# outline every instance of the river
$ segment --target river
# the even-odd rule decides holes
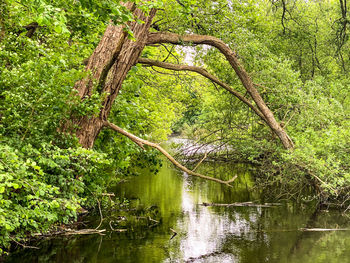
[[[188,177],[164,160],[159,174],[152,174],[146,170],[139,176],[119,185],[113,190],[117,196],[128,198],[133,206],[141,206],[146,209],[153,208],[158,212],[160,223],[150,227],[137,228],[121,233],[107,230],[105,236],[95,235],[57,237],[36,242],[32,244],[40,249],[21,249],[7,258],[6,262],[131,262],[240,262],[244,263],[279,262],[310,262],[314,263],[325,262],[350,262],[350,230],[304,232],[300,228],[327,228],[350,229],[349,217],[337,211],[316,211],[312,204],[296,203],[285,201],[274,207],[212,207],[199,205],[204,202],[211,203],[228,203],[253,201],[259,203],[264,202],[264,192],[254,187],[248,166],[217,163],[202,163],[198,172],[217,176],[226,179],[238,174],[233,188],[197,178]],[[98,218],[90,223],[90,227],[95,227],[98,223]]]

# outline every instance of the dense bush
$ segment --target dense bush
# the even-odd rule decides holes
[[[0,246],[6,248],[11,240],[18,240],[24,238],[30,233],[46,231],[55,223],[68,223],[76,218],[82,207],[87,208],[96,203],[95,196],[99,196],[110,180],[113,169],[112,161],[107,159],[105,155],[92,151],[80,148],[61,149],[51,145],[43,143],[38,149],[29,144],[23,144],[16,148],[6,145],[0,145],[0,219]]]

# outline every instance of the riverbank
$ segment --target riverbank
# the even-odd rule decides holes
[[[204,203],[223,204],[254,201],[259,204],[273,201],[266,192],[256,187],[249,166],[242,164],[236,165],[210,162],[204,163],[198,168],[200,172],[224,179],[234,174],[239,175],[232,188],[216,183],[188,176],[176,170],[163,159],[163,165],[158,174],[149,173],[146,168],[142,174],[118,185],[111,191],[122,198],[127,198],[131,207],[140,207],[153,211],[153,217],[160,222],[152,227],[145,226],[138,228],[136,222],[127,232],[112,232],[108,226],[109,222],[105,222],[107,231],[102,235],[76,236],[62,236],[48,240],[43,240],[36,245],[40,250],[23,249],[10,256],[5,262],[38,262],[66,262],[70,261],[107,262],[210,262],[235,262],[245,263],[276,262],[308,263],[310,253],[314,262],[321,263],[324,258],[331,258],[339,243],[350,244],[347,231],[305,232],[302,228],[350,229],[347,217],[336,211],[327,211],[316,209],[316,202],[299,203],[291,201],[282,201],[281,205],[273,207],[225,207],[219,206],[211,207],[200,205]],[[337,259],[346,261],[349,246],[344,245],[337,255]],[[111,210],[109,214],[104,213],[105,218],[120,219],[120,212]],[[99,224],[100,218],[98,214],[85,227],[95,227]],[[112,228],[122,228],[123,221],[113,223]],[[322,242],[327,242],[327,248],[323,247]]]
[[[312,199],[316,201],[320,207],[329,208],[335,208],[344,211],[349,210],[350,204],[350,198],[345,178],[339,175],[335,176],[328,176],[324,179],[324,173],[328,168],[322,166],[313,159],[308,163],[299,157],[300,149],[291,152],[282,150],[273,151],[269,148],[262,150],[256,154],[248,155],[228,143],[223,143],[218,140],[216,144],[210,143],[204,143],[200,140],[196,141],[189,139],[175,137],[170,140],[177,153],[176,157],[182,160],[188,166],[196,169],[203,162],[242,163],[250,165],[256,186],[263,189],[270,193],[271,197],[299,201],[306,199]]]

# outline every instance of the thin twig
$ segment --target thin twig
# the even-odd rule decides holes
[[[177,234],[177,233],[174,229],[170,228],[170,229],[173,233],[173,234],[170,239],[171,241]]]
[[[238,177],[236,176],[231,179],[227,181],[226,181],[213,177],[206,176],[192,171],[187,168],[174,159],[168,152],[159,145],[140,138],[122,129],[114,124],[107,121],[105,121],[104,124],[105,127],[108,127],[122,134],[130,139],[138,145],[143,148],[143,145],[147,145],[151,147],[156,149],[169,159],[174,165],[189,175],[190,175],[217,182],[232,187],[231,183]]]
[[[101,210],[100,201],[97,199],[96,199],[98,203],[98,205],[100,216],[101,219],[99,225],[94,229],[96,230],[102,225],[103,219],[103,215]]]
[[[207,152],[205,152],[204,156],[197,164],[192,170],[194,172],[199,166],[207,157]]]

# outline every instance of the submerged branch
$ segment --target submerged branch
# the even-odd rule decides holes
[[[99,225],[95,228],[95,230],[99,230],[97,229],[101,226],[104,219],[103,216],[100,203],[99,200],[97,200],[98,204],[99,211],[100,215],[100,221]]]
[[[298,230],[308,232],[318,232],[335,231],[350,231],[350,229],[338,228],[328,228],[330,229],[326,228],[301,228]]]
[[[272,203],[256,204],[252,202],[238,202],[229,204],[213,203],[203,203],[200,205],[205,206],[211,206],[228,207],[274,207],[280,205],[279,203]]]
[[[107,231],[104,229],[100,230],[94,229],[82,229],[80,230],[74,230],[68,231],[62,234],[67,235],[84,235],[95,234],[104,235],[103,232]]]
[[[143,145],[147,145],[151,147],[156,149],[169,159],[174,165],[189,175],[190,175],[217,182],[232,187],[231,183],[238,177],[236,176],[235,176],[231,179],[226,181],[211,177],[200,174],[192,171],[187,168],[174,159],[168,152],[159,145],[140,138],[126,131],[112,123],[105,121],[104,125],[112,129],[117,132],[122,134],[130,139],[143,149],[144,149]]]
[[[79,230],[69,229],[62,229],[64,230],[60,230],[53,232],[52,232],[45,234],[40,233],[36,234],[35,234],[32,236],[39,237],[48,237],[62,235],[84,235],[95,234],[104,235],[104,233],[102,233],[106,231],[106,229],[99,230],[95,229],[83,229]]]

